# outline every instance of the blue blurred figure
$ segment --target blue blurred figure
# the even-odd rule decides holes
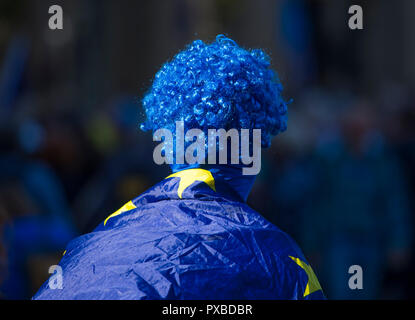
[[[378,299],[386,267],[397,257],[402,257],[402,264],[409,252],[411,241],[410,220],[405,182],[400,164],[390,151],[380,135],[375,129],[376,121],[374,112],[368,107],[360,105],[349,109],[342,122],[342,136],[334,134],[322,144],[318,145],[313,160],[313,164],[317,179],[308,210],[303,217],[302,242],[318,263],[318,270],[327,289],[327,295],[334,299]],[[351,276],[348,272],[351,265],[360,265],[363,270],[363,290],[351,290],[347,282]]]

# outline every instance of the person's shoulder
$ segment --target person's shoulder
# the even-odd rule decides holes
[[[258,258],[259,263],[264,270],[268,270],[278,283],[276,290],[280,291],[279,295],[287,299],[325,299],[324,295],[318,280],[310,264],[304,255],[301,249],[294,239],[287,233],[261,216],[252,209],[252,215],[255,215],[258,222],[253,228],[247,228],[244,232],[246,236],[246,242],[251,244],[253,248],[253,252]],[[277,287],[284,288],[280,290]]]

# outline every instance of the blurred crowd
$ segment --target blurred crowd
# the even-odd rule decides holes
[[[322,88],[314,88],[302,95],[295,107],[299,112],[291,111],[291,128],[283,140],[276,139],[271,151],[267,155],[265,165],[250,201],[255,208],[261,203],[265,206],[259,208],[269,219],[294,236],[310,260],[329,298],[338,299],[386,299],[413,298],[412,289],[414,278],[410,267],[415,262],[413,249],[415,177],[413,165],[415,160],[415,136],[414,127],[415,105],[408,92],[399,87],[399,95],[406,95],[407,99],[399,102],[395,99],[388,101],[386,97],[365,97],[342,91],[338,92],[328,91]],[[354,264],[363,268],[364,290],[350,290],[348,283],[350,276],[349,269]],[[384,108],[385,103],[394,103],[393,108]],[[265,194],[269,201],[261,201]],[[336,106],[336,112],[328,112]]]
[[[94,19],[67,21],[68,29],[61,40],[53,36],[34,42],[47,33],[45,21],[35,33],[39,18],[22,17],[22,8],[15,8],[12,1],[6,1],[0,23],[0,299],[28,299],[48,277],[48,268],[59,261],[68,242],[78,235],[89,232],[115,210],[169,174],[169,168],[155,165],[152,156],[154,146],[151,135],[139,131],[139,124],[143,119],[139,98],[148,83],[151,76],[167,58],[196,37],[211,39],[219,32],[235,34],[238,42],[279,48],[273,59],[280,59],[287,98],[294,98],[289,107],[288,131],[275,138],[270,149],[264,150],[262,168],[248,201],[251,206],[294,238],[309,259],[329,299],[415,298],[411,288],[415,283],[415,277],[409,268],[415,263],[413,239],[415,228],[415,100],[413,87],[401,79],[376,82],[364,88],[356,77],[371,78],[358,72],[359,62],[345,47],[353,49],[354,42],[347,35],[341,43],[335,36],[322,32],[323,4],[308,6],[306,1],[277,1],[279,5],[270,9],[265,1],[243,6],[233,1],[201,1],[201,8],[192,7],[187,0],[173,0],[175,12],[149,3],[143,6],[150,17],[142,22],[150,25],[143,31],[128,27],[116,29],[123,19],[121,13],[114,10],[114,2],[92,1],[73,1]],[[364,290],[350,290],[348,285],[350,265],[360,265],[364,273]],[[114,30],[106,38],[93,27],[102,23],[104,12],[107,16],[114,15]],[[148,24],[159,15],[173,17],[163,24],[175,32],[173,38],[163,34],[161,25]],[[239,23],[254,9],[258,11],[251,25],[258,26],[258,32],[250,32]],[[141,45],[123,45],[117,52],[108,41],[135,41],[131,33],[140,38]],[[24,2],[28,7],[43,12],[39,17],[47,19],[47,0],[36,5]],[[111,84],[102,70],[111,71],[101,66],[109,61],[115,65]],[[197,23],[191,19],[202,10],[209,13],[201,16]],[[125,15],[135,18],[131,3],[130,13],[123,11]],[[143,54],[136,58],[129,50]],[[191,34],[196,28],[200,35]]]

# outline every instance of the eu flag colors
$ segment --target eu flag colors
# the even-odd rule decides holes
[[[38,299],[325,299],[320,285],[313,271],[300,250],[291,238],[252,209],[243,201],[225,179],[207,170],[197,168],[185,170],[173,174],[128,203],[101,223],[94,231],[72,240],[68,245],[60,263],[63,271],[63,289],[50,289],[47,280],[33,298]]]

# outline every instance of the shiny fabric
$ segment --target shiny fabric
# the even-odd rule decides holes
[[[148,190],[125,206],[126,211],[121,210],[104,221],[92,232],[79,237],[70,242],[60,263],[63,270],[63,289],[50,289],[47,280],[32,299],[324,299],[324,295],[311,269],[301,251],[290,237],[265,219],[246,204],[241,193],[234,190],[224,176],[213,170],[214,186],[196,178],[183,192],[180,199],[177,191],[183,177],[167,178]]]

